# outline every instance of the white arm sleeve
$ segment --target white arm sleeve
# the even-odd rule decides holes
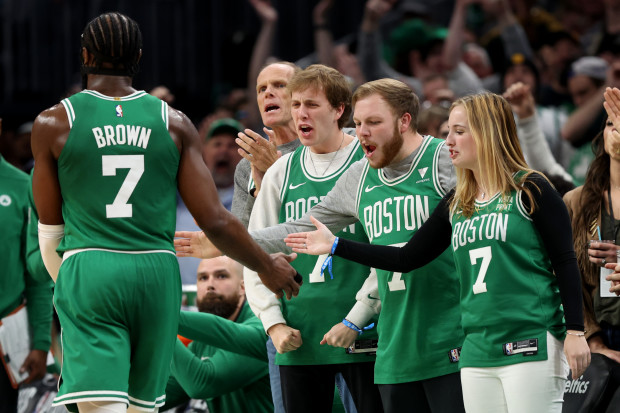
[[[46,225],[39,222],[38,225],[38,237],[41,254],[45,267],[55,283],[56,281],[62,260],[56,251],[59,245],[61,240],[64,236],[64,224],[58,225]]]
[[[572,177],[556,160],[542,131],[537,115],[534,115],[524,119],[516,118],[517,132],[521,143],[524,156],[529,165],[534,169],[542,171],[550,175],[557,175],[570,182],[573,181]]]
[[[375,268],[371,268],[371,272],[356,295],[356,303],[345,318],[357,326],[366,326],[371,318],[375,315],[380,313],[381,307],[381,303],[378,292],[378,280]]]
[[[253,230],[273,226],[279,224],[279,215],[281,204],[279,193],[285,177],[287,160],[291,155],[287,154],[279,159],[266,171],[261,188],[253,207],[249,222],[248,229]],[[275,324],[286,324],[280,307],[280,303],[275,294],[265,287],[257,273],[244,267],[244,281],[247,300],[250,307],[255,314],[261,321],[266,332]]]

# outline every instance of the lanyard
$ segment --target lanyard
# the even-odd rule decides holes
[[[614,244],[615,244],[616,234],[616,230],[614,224],[615,224],[615,220],[612,202],[611,193],[611,187],[608,191],[608,198],[610,214],[610,219],[611,217],[610,223],[611,233],[613,236],[614,240]]]

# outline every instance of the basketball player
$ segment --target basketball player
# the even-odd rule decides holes
[[[84,412],[124,412],[129,404],[129,410],[153,411],[165,402],[164,392],[176,336],[181,295],[178,265],[174,256],[173,241],[177,187],[186,205],[199,224],[227,255],[267,276],[263,282],[277,294],[289,297],[298,291],[289,257],[267,255],[250,238],[241,223],[220,205],[212,179],[202,159],[198,134],[187,117],[153,96],[132,87],[132,78],[137,72],[143,42],[137,23],[125,15],[116,12],[102,14],[88,23],[82,35],[82,72],[86,89],[38,115],[32,133],[32,146],[36,165],[33,178],[34,196],[40,219],[40,240],[43,259],[56,284],[54,300],[62,327],[63,365],[60,390],[53,404]],[[63,254],[62,262],[55,249]]]

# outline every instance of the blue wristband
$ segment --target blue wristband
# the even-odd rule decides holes
[[[333,279],[332,265],[333,263],[333,255],[337,246],[339,238],[340,237],[335,237],[335,239],[331,249],[331,252],[322,265],[321,270],[321,275],[323,275],[323,272],[327,266],[330,274],[330,278]]]
[[[364,332],[362,331],[368,330],[373,328],[375,324],[373,323],[361,329],[351,322],[345,318],[345,319],[342,320],[342,323],[349,328],[355,331],[360,335]]]

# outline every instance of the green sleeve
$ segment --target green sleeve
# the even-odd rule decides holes
[[[27,271],[25,275],[26,281],[25,296],[27,301],[28,317],[31,330],[31,347],[38,350],[49,351],[51,344],[51,326],[53,309],[52,302],[52,282],[51,277],[48,281],[42,282],[34,279]]]
[[[31,330],[31,348],[48,352],[51,345],[51,326],[53,310],[52,301],[52,294],[53,282],[43,264],[38,243],[37,225],[38,219],[34,206],[31,186],[29,186],[29,196],[28,219],[24,229],[25,233],[24,240],[26,257],[25,288],[24,294],[27,301],[28,317]]]
[[[267,361],[260,361],[252,357],[244,356],[221,350],[215,352],[207,358],[201,361],[201,354],[196,354],[194,352],[200,353],[200,346],[195,343],[190,343],[190,348],[186,348],[178,339],[171,364],[172,374],[189,396],[194,399],[207,399],[217,397],[245,387],[269,373]]]
[[[266,344],[267,339],[259,319],[253,316],[242,323],[237,323],[212,314],[196,312],[187,312],[183,311],[180,313],[179,328],[179,334],[189,339],[197,341],[219,348],[245,356],[249,356],[262,361],[267,361]]]
[[[167,383],[165,392],[166,396],[166,404],[158,410],[164,411],[178,406],[186,402],[190,399],[176,379],[172,376],[170,376]]]
[[[29,273],[37,280],[44,282],[48,282],[53,288],[53,282],[47,270],[44,265],[41,255],[38,238],[38,215],[34,203],[32,190],[32,186],[30,184],[28,192],[29,209],[27,226],[26,245],[26,263]]]

